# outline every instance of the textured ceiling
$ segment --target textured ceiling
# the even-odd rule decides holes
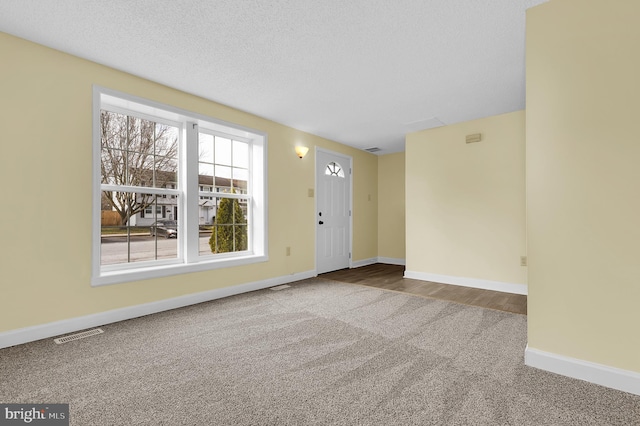
[[[404,150],[404,135],[409,132],[524,109],[525,10],[547,0],[135,0],[1,0],[0,5],[0,30],[44,45],[88,59],[321,136],[361,149],[378,146],[381,154]]]

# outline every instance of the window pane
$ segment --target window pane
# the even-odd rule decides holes
[[[127,146],[126,137],[126,128],[127,120],[125,115],[110,112],[102,110],[100,115],[101,171],[101,183],[113,184],[124,181],[126,166],[126,150]]]
[[[122,181],[122,176],[124,175],[125,155],[124,151],[117,149],[110,149],[103,146],[101,153],[101,183],[108,184],[117,184]]]
[[[214,149],[213,145],[214,143],[214,139],[212,135],[201,133],[199,133],[199,161],[203,162],[212,163],[214,162]]]
[[[232,171],[231,167],[215,165],[215,184],[216,188],[220,191],[225,191],[229,192],[231,187],[231,183]]]
[[[102,110],[101,111],[100,121],[101,135],[101,147],[104,148],[125,150],[127,147],[126,136],[127,120],[125,115]]]
[[[232,177],[231,168],[232,167],[216,165],[215,168],[215,176],[218,177],[222,177],[226,179],[230,179]]]
[[[172,158],[177,158],[179,130],[177,127],[165,125],[166,124],[156,123],[155,146],[155,155]]]
[[[237,141],[233,140],[233,166],[238,167],[245,168],[249,168],[248,153],[248,144],[244,142]]]
[[[247,225],[214,225],[208,244],[208,252],[204,253],[201,252],[201,255],[208,254],[214,254],[247,251],[248,234],[247,236]]]
[[[121,181],[115,183],[121,185],[146,186],[153,186],[154,178],[153,172],[154,168],[154,156],[150,153],[142,153],[135,151],[127,151],[125,160],[126,164],[125,175]]]
[[[209,226],[205,229],[201,228],[201,231],[211,231],[210,225],[212,225],[215,219],[216,207],[216,198],[211,196],[201,196],[199,202],[199,224],[202,226]]]
[[[334,176],[342,178],[346,177],[342,168],[339,163],[333,162],[329,162],[331,163],[328,163],[325,169],[325,175]]]
[[[218,164],[231,166],[231,140],[226,138],[215,136],[215,163]]]
[[[214,180],[213,178],[214,174],[214,166],[211,164],[199,163],[199,185],[214,185]]]
[[[235,251],[246,251],[248,248],[248,227],[245,223],[245,225],[234,225],[234,233],[236,241]],[[238,245],[238,241],[240,242]]]
[[[177,238],[178,234],[177,219],[177,198],[155,196],[150,194],[123,192],[102,191],[101,236],[101,265],[110,265],[152,260],[177,258]]]
[[[152,177],[154,183],[153,186],[157,188],[166,188],[177,187],[177,172],[178,166],[176,158],[164,157],[160,157],[156,156],[155,171]],[[150,185],[141,185],[145,187]]]
[[[126,141],[126,149],[130,154],[135,153],[143,153],[147,156],[152,156],[154,152],[153,140],[154,126],[152,122],[131,116],[127,116],[127,126],[125,135]],[[136,157],[136,161],[129,164],[130,167],[137,167],[141,165],[137,162],[140,160]],[[145,157],[140,156],[139,159],[144,159]],[[135,156],[130,155],[130,159]]]
[[[199,176],[209,178],[206,183],[208,184],[212,184],[213,182],[213,178],[214,172],[213,174],[214,167],[212,164],[200,163],[199,164]]]
[[[249,175],[249,171],[246,169],[237,168],[233,168],[233,173],[234,187],[239,187],[246,188],[246,182],[248,181]]]

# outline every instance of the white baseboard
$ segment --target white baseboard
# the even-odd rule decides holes
[[[252,291],[271,287],[317,276],[316,271],[314,270],[274,278],[191,294],[144,304],[111,310],[99,313],[8,331],[0,333],[0,349],[42,339],[56,336],[90,328],[178,308]]]
[[[351,268],[356,268],[371,265],[379,262],[377,257],[375,258],[365,259],[356,261],[352,261],[351,266]]]
[[[517,284],[486,280],[473,278],[459,277],[420,272],[410,271],[406,270],[404,276],[406,278],[428,281],[439,283],[448,284],[483,289],[509,293],[527,295],[527,284]]]
[[[405,259],[397,258],[381,257],[377,257],[378,263],[379,263],[395,265],[406,265],[406,261]]]
[[[373,258],[365,259],[351,262],[351,268],[357,268],[374,264],[379,263],[397,265],[406,265],[405,259],[396,258],[380,257],[375,257]]]
[[[635,372],[620,369],[547,352],[531,348],[527,345],[525,352],[525,364],[532,367],[603,386],[637,395],[640,395],[640,374]]]

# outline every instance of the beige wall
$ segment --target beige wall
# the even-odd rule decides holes
[[[2,302],[0,313],[0,332],[61,320],[232,285],[313,270],[315,263],[315,226],[314,199],[308,196],[308,188],[314,188],[314,145],[354,156],[354,228],[353,257],[355,261],[377,256],[377,213],[374,199],[370,203],[366,194],[377,195],[377,156],[357,150],[112,69],[0,33],[0,51],[3,55],[0,70],[0,121],[2,132],[2,152],[0,156],[0,180],[3,184],[0,230],[2,245],[0,291]],[[102,86],[246,126],[268,133],[269,262],[252,265],[94,288],[90,287],[92,194],[91,182],[92,170],[92,84]],[[302,161],[293,152],[297,142],[312,148]],[[291,247],[291,256],[285,256],[286,246]]]
[[[407,271],[501,282],[509,284],[526,284],[526,268],[520,265],[520,257],[526,254],[524,160],[525,142],[524,111],[511,113],[423,131],[407,135],[406,142],[406,247]],[[465,136],[474,133],[482,133],[482,142],[465,144]]]
[[[378,156],[378,256],[387,258],[405,260],[405,153],[402,152]]]
[[[369,157],[369,154],[364,151],[353,150],[360,155],[366,156],[368,161],[356,164],[354,160],[353,173],[353,183],[354,187],[353,200],[353,229],[354,235],[358,234],[357,245],[354,237],[354,253],[353,258],[356,263],[359,260],[377,258],[378,224],[377,197],[378,191],[377,172],[378,174],[378,160],[376,155],[372,161]]]
[[[638,128],[640,113],[640,58],[638,54],[640,1],[554,0],[530,10],[527,15],[527,195],[529,270],[529,347],[540,350],[624,369],[640,372],[640,199],[638,192],[640,177],[640,135]]]

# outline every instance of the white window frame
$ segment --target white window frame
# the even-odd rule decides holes
[[[99,86],[93,86],[93,164],[92,267],[91,286],[99,286],[249,264],[268,261],[267,220],[267,137],[266,133],[214,118]],[[120,190],[143,193],[176,195],[178,202],[178,254],[176,259],[136,262],[102,266],[100,254],[101,246],[101,191],[107,187],[115,187],[101,183],[100,164],[101,159],[100,110],[105,107],[110,110],[118,111],[159,122],[169,122],[182,129],[179,145],[178,164],[178,184],[176,189],[162,188],[115,186]],[[249,179],[247,187],[250,196],[238,194],[223,194],[227,198],[250,198],[249,225],[248,231],[249,249],[243,252],[203,255],[199,255],[199,203],[198,162],[199,149],[198,135],[200,131],[227,135],[249,143]],[[208,192],[209,196],[216,193]]]

